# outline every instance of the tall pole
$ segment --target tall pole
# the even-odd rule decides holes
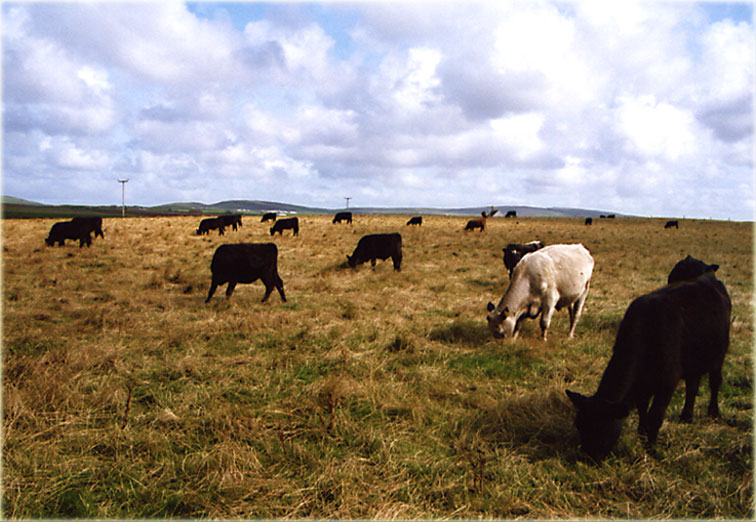
[[[350,197],[344,197],[344,198],[346,201],[346,209],[350,208],[349,207],[349,200],[353,198]]]
[[[122,184],[122,217],[125,217],[125,183],[129,181],[129,179],[119,179],[118,182]]]

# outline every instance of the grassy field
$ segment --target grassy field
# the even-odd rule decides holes
[[[663,221],[650,219],[597,220],[590,228],[577,219],[489,219],[487,232],[462,232],[466,218],[427,216],[421,229],[404,226],[408,216],[356,216],[354,225],[332,225],[328,216],[301,216],[300,235],[275,236],[288,303],[282,303],[276,292],[262,305],[263,284],[239,285],[228,302],[221,290],[205,305],[211,256],[220,243],[271,241],[267,225],[247,216],[240,231],[201,237],[194,235],[198,217],[105,219],[105,236],[89,248],[44,246],[53,219],[3,220],[3,516],[7,518],[70,517],[125,518],[350,518],[369,519],[464,518],[741,518],[753,516],[753,224],[683,220],[679,230],[663,230]],[[637,414],[632,412],[615,452],[599,467],[583,461],[565,388],[592,395],[608,361],[619,322],[632,299],[663,285],[673,265],[688,254],[719,266],[718,276],[726,285],[733,301],[731,341],[720,398],[721,420],[707,419],[708,384],[703,379],[692,425],[679,422],[684,390],[681,382],[661,430],[657,457],[648,456],[636,434]],[[596,261],[591,291],[574,340],[567,341],[567,311],[556,312],[546,343],[540,340],[537,321],[528,321],[516,342],[495,341],[486,327],[486,302],[497,302],[509,284],[500,251],[507,243],[537,239],[547,244],[582,242]],[[364,233],[402,232],[404,258],[401,272],[393,272],[390,261],[348,269],[345,260]]]

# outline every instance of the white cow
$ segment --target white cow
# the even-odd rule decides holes
[[[576,326],[589,291],[594,261],[588,250],[582,244],[562,245],[548,246],[524,256],[515,266],[509,287],[496,307],[490,301],[487,306],[489,313],[487,317],[489,329],[496,338],[516,338],[519,330],[519,322],[526,318],[535,318],[541,313],[540,324],[544,341],[554,311],[567,306],[570,314],[569,338],[573,337]]]

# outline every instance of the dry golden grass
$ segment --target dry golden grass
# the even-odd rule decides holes
[[[198,218],[105,219],[105,239],[96,239],[91,248],[45,246],[43,240],[54,220],[3,220],[3,404],[4,408],[3,513],[8,518],[65,517],[131,518],[172,517],[257,518],[566,518],[589,517],[739,518],[753,516],[752,430],[753,224],[684,220],[678,230],[663,230],[663,221],[648,219],[601,220],[587,228],[579,219],[491,219],[486,232],[462,232],[466,218],[427,216],[421,228],[405,227],[408,216],[356,216],[353,225],[332,225],[328,216],[300,216],[300,235],[269,236],[267,225],[250,215],[239,232],[194,236]],[[615,453],[599,468],[582,461],[565,388],[592,394],[608,360],[619,322],[631,299],[663,285],[674,263],[688,254],[720,266],[718,274],[733,298],[732,340],[724,371],[720,421],[704,418],[708,387],[702,384],[693,424],[678,423],[682,400],[681,384],[660,433],[659,458],[648,457],[635,433],[637,414],[631,414]],[[508,243],[537,239],[547,244],[583,242],[596,259],[591,291],[574,341],[566,342],[567,313],[556,313],[547,343],[540,341],[537,321],[526,322],[520,339],[512,343],[492,339],[486,327],[485,304],[500,299],[508,283],[500,249]],[[279,246],[279,269],[289,301],[283,304],[276,292],[262,305],[263,284],[239,285],[229,301],[221,290],[205,305],[211,256],[218,244],[273,241]],[[393,272],[390,260],[352,270],[344,264],[362,234],[395,231],[403,235],[402,272]]]

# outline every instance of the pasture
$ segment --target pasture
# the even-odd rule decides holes
[[[46,247],[43,241],[55,219],[3,220],[3,516],[7,518],[74,517],[121,518],[350,518],[354,519],[481,518],[744,518],[753,516],[753,224],[682,219],[679,230],[664,230],[664,219],[595,220],[591,227],[578,218],[489,219],[486,232],[462,232],[468,218],[425,216],[421,227],[404,226],[410,216],[355,216],[352,224],[331,224],[332,216],[300,216],[300,235],[271,236],[259,216],[245,216],[240,231],[196,237],[197,217],[104,219],[105,237],[82,249],[70,241],[63,247]],[[685,390],[681,381],[660,432],[656,456],[649,455],[636,435],[637,413],[631,412],[616,450],[599,467],[583,460],[565,388],[592,395],[608,361],[619,322],[632,299],[665,284],[671,267],[688,254],[720,267],[717,276],[725,283],[733,303],[730,350],[725,361],[719,420],[707,419],[708,381],[702,381],[692,424],[679,422]],[[509,281],[501,256],[506,243],[538,239],[547,244],[583,242],[596,260],[591,289],[573,340],[567,341],[567,310],[555,313],[546,343],[540,340],[537,320],[526,321],[516,342],[494,340],[486,326],[486,303],[499,301]],[[278,268],[289,301],[283,304],[276,292],[262,305],[263,284],[239,285],[229,301],[223,286],[206,305],[213,251],[222,243],[271,241],[278,245]],[[394,272],[390,260],[348,269],[346,260],[363,234],[400,231],[403,238],[402,271]]]

